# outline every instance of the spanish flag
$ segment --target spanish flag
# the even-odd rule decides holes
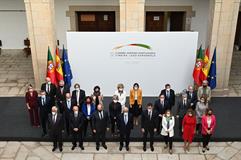
[[[60,80],[64,80],[63,77],[63,72],[60,58],[59,54],[59,50],[57,46],[56,48],[56,59],[55,57],[56,63],[56,78],[59,83]]]
[[[55,71],[55,67],[52,55],[51,54],[50,48],[48,46],[48,51],[47,66],[47,72],[46,76],[50,78],[51,79],[51,83],[56,85],[57,84],[56,80]]]
[[[203,59],[203,64],[202,69],[200,75],[200,80],[201,82],[205,80],[207,80],[210,67],[210,57],[209,59],[210,54],[209,47],[208,47],[205,52],[205,55]]]

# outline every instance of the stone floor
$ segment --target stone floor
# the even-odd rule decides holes
[[[34,84],[34,80],[31,57],[27,58],[23,52],[24,51],[18,50],[3,50],[2,54],[0,56],[0,96],[21,96],[25,95],[26,85],[30,84]]]
[[[13,159],[18,160],[56,160],[60,159],[65,160],[125,160],[241,160],[241,142],[210,142],[210,150],[204,154],[202,153],[201,148],[198,143],[193,143],[191,149],[189,153],[185,153],[182,147],[183,143],[179,142],[174,143],[173,154],[171,155],[166,152],[168,151],[163,149],[163,142],[155,143],[155,150],[156,151],[152,152],[148,150],[144,153],[142,150],[142,143],[138,142],[134,142],[130,143],[130,151],[118,151],[118,143],[112,142],[107,143],[108,148],[109,149],[105,150],[101,148],[100,151],[95,151],[95,143],[84,143],[85,147],[85,151],[82,151],[78,148],[71,152],[71,143],[64,143],[63,154],[58,151],[54,153],[51,151],[52,147],[50,142],[8,142],[2,141],[0,144],[0,160],[9,160]]]

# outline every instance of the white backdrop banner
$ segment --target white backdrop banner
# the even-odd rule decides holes
[[[180,92],[189,85],[193,83],[192,74],[194,66],[197,46],[198,36],[197,32],[131,32],[67,32],[67,42],[69,58],[73,75],[72,84],[77,83],[86,91],[87,95],[92,94],[94,85],[99,85],[104,96],[112,96],[118,83],[123,83],[127,94],[135,82],[140,84],[140,86],[143,90],[143,96],[158,96],[161,89],[163,89],[165,84],[169,83],[176,92]]]

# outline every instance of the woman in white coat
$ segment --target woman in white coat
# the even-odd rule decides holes
[[[164,138],[165,144],[166,144],[164,148],[165,149],[169,146],[169,153],[172,154],[172,148],[173,140],[174,132],[175,120],[173,115],[171,115],[171,111],[170,110],[166,110],[166,111],[162,119],[162,129],[161,134]]]

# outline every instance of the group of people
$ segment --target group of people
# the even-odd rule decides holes
[[[65,81],[59,81],[58,87],[51,83],[51,79],[47,76],[46,82],[42,84],[40,94],[29,85],[26,94],[26,105],[29,112],[31,125],[34,127],[42,127],[42,138],[48,134],[53,141],[53,152],[58,148],[62,152],[63,140],[62,133],[65,132],[67,136],[71,136],[73,145],[72,150],[76,149],[78,141],[80,149],[84,150],[83,139],[86,137],[88,128],[90,128],[90,134],[95,138],[96,144],[96,150],[100,150],[100,143],[103,148],[108,149],[105,142],[106,132],[110,129],[113,137],[119,135],[120,143],[119,150],[121,151],[124,147],[129,150],[130,135],[134,126],[140,126],[143,137],[143,150],[146,151],[147,136],[149,135],[150,145],[151,151],[154,151],[153,142],[154,134],[161,135],[164,137],[165,144],[165,149],[169,148],[169,153],[172,154],[172,146],[174,133],[175,119],[178,118],[179,130],[179,134],[182,135],[184,142],[184,150],[189,152],[189,147],[194,137],[195,133],[202,135],[203,143],[203,152],[209,150],[208,145],[211,136],[214,132],[216,120],[212,110],[208,105],[211,99],[211,90],[206,80],[196,92],[191,85],[187,90],[184,90],[180,99],[177,103],[175,101],[175,91],[171,89],[170,84],[166,84],[164,89],[161,92],[158,99],[153,103],[148,103],[143,110],[142,90],[137,82],[130,90],[129,99],[129,105],[126,105],[126,99],[127,95],[123,84],[118,84],[117,89],[114,93],[112,100],[109,105],[108,111],[104,106],[102,93],[99,86],[94,87],[93,92],[90,96],[86,96],[85,91],[81,89],[79,84],[74,84],[74,90],[70,93],[70,87],[63,82]],[[177,105],[177,111],[174,116],[172,109],[175,104]]]

